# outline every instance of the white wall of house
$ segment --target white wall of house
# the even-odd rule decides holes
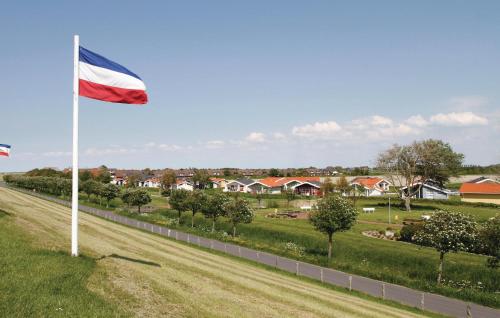
[[[177,190],[181,190],[181,189],[189,191],[193,191],[193,185],[186,183],[180,183],[182,184],[177,184],[176,187]]]

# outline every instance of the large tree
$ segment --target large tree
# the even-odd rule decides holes
[[[487,263],[489,267],[495,268],[499,267],[500,263],[500,215],[490,218],[483,226],[480,231],[480,239],[485,253],[490,256]]]
[[[317,205],[311,214],[310,221],[317,230],[328,235],[328,261],[331,260],[333,240],[333,234],[336,232],[347,231],[355,224],[358,213],[351,203],[347,200],[338,195],[330,195],[318,201]]]
[[[347,180],[345,176],[341,176],[337,181],[335,187],[336,185],[337,190],[339,190],[341,194],[349,195],[352,189],[352,188]]]
[[[229,197],[222,193],[216,193],[208,197],[206,204],[202,208],[202,212],[206,218],[210,218],[212,221],[212,232],[216,231],[215,230],[215,224],[218,218],[225,214],[224,208],[225,204],[229,201]]]
[[[170,195],[169,199],[169,203],[170,207],[178,212],[179,222],[181,217],[182,212],[189,210],[190,208],[188,200],[189,200],[190,192],[186,190],[182,189],[178,190],[173,190]]]
[[[224,210],[226,215],[229,219],[232,225],[233,238],[236,236],[236,226],[241,223],[251,223],[254,216],[254,212],[250,205],[248,201],[243,199],[235,199],[227,202],[224,206]]]
[[[208,184],[210,181],[210,176],[207,170],[205,169],[196,169],[192,178],[193,183],[196,188],[201,189],[205,189]]]
[[[146,190],[138,189],[139,190],[134,190],[131,194],[130,200],[130,204],[133,206],[137,206],[138,208],[138,213],[141,213],[141,207],[151,202],[151,197],[147,191]]]
[[[106,207],[109,208],[109,205],[110,201],[117,197],[119,193],[119,187],[113,184],[109,183],[105,185],[104,185],[101,190],[101,195],[106,201]]]
[[[192,212],[192,216],[191,225],[193,229],[194,227],[194,221],[195,215],[196,213],[201,211],[202,207],[206,204],[207,198],[206,194],[203,191],[199,190],[195,190],[190,193],[190,194],[187,199],[187,205]]]
[[[430,180],[440,183],[441,185],[460,168],[463,160],[463,154],[454,152],[449,144],[439,140],[430,139],[403,146],[395,145],[379,154],[377,161],[377,165],[388,177],[393,185],[399,188],[403,200],[407,211],[411,211],[411,198],[419,192],[422,184]],[[420,186],[415,186],[418,180]]]
[[[443,266],[445,254],[449,252],[469,251],[473,248],[478,236],[476,223],[472,217],[458,212],[453,212],[442,210],[434,212],[429,220],[425,222],[421,230],[415,236],[415,242],[421,245],[433,247],[440,253],[438,270],[437,283],[440,284],[442,279]]]
[[[97,194],[100,185],[99,182],[95,181],[95,180],[90,179],[82,183],[82,191],[87,194],[87,198],[90,203],[90,198],[92,194]]]
[[[335,190],[335,185],[332,181],[332,179],[328,177],[328,178],[325,179],[323,183],[321,183],[321,192],[323,196],[326,196],[334,192]]]
[[[165,191],[166,190],[171,190],[172,186],[172,185],[176,184],[176,179],[177,177],[174,170],[166,170],[162,175],[160,181],[161,186],[161,190]]]

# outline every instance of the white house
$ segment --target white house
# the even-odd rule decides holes
[[[255,183],[255,181],[250,179],[244,178],[240,178],[242,179],[232,180],[227,182],[225,188],[222,190],[225,192],[251,192],[248,190],[248,186]]]
[[[350,182],[350,186],[355,186],[360,191],[362,191],[365,196],[380,196],[389,190],[390,184],[387,180],[377,177],[357,177]]]
[[[175,187],[176,190],[181,190],[181,189],[189,191],[193,191],[194,188],[193,183],[187,180],[177,180],[177,181],[174,187]]]

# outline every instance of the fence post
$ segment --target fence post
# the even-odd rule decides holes
[[[386,295],[386,287],[385,283],[382,283],[382,299],[384,299],[385,301]]]
[[[260,252],[256,252],[256,256],[259,261],[260,259]]]
[[[175,239],[178,240],[178,231],[176,231]]]
[[[352,276],[350,275],[348,279],[349,279],[349,291],[352,291]]]
[[[241,247],[238,246],[238,254],[240,258],[241,256]]]
[[[323,268],[320,268],[320,280],[323,284],[324,280],[324,277],[323,274],[324,276],[323,272]]]
[[[421,296],[421,309],[424,310],[425,310],[425,293],[422,293]]]
[[[275,267],[278,267],[278,256],[276,256],[275,261]]]
[[[227,253],[227,243],[224,243],[224,252]]]
[[[198,246],[201,246],[200,238],[199,235],[197,240]]]
[[[190,240],[190,236],[191,235],[187,234],[187,242],[190,243],[191,243]]]
[[[211,240],[210,243],[210,248],[213,249],[214,248],[213,245],[213,240]]]
[[[299,262],[296,262],[296,274],[298,277],[299,273]]]
[[[167,231],[167,236],[170,237],[171,230],[169,228]]]

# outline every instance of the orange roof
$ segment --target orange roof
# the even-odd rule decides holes
[[[472,193],[491,194],[500,194],[500,184],[494,183],[463,183],[460,188],[459,191],[461,193]]]
[[[292,181],[307,182],[320,182],[320,177],[268,177],[263,179],[259,180],[259,182],[266,185],[270,187],[279,187],[284,185]]]
[[[378,177],[357,177],[350,182],[353,183],[357,183],[367,188],[371,189],[375,187],[379,182],[383,181],[383,179]]]
[[[213,177],[209,179],[211,180],[210,181],[217,183],[223,181],[225,181],[225,179],[221,178],[217,178]]]

